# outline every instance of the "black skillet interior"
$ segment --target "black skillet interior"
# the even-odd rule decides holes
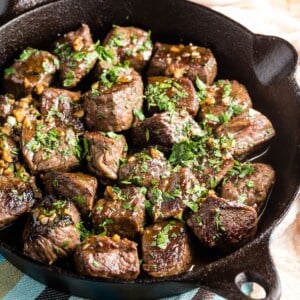
[[[7,67],[13,58],[26,46],[31,46],[46,49],[57,37],[59,33],[64,33],[74,29],[82,23],[90,25],[95,38],[103,38],[113,24],[124,25],[134,25],[152,31],[152,40],[173,43],[190,43],[199,44],[211,48],[217,59],[218,65],[218,78],[236,79],[247,86],[255,107],[269,117],[275,127],[277,134],[263,160],[271,164],[277,172],[277,181],[264,213],[260,221],[258,232],[254,240],[233,253],[220,258],[218,253],[198,251],[194,269],[186,274],[166,279],[157,280],[144,277],[133,283],[123,283],[119,281],[104,281],[78,276],[70,270],[64,270],[57,266],[47,267],[26,258],[20,252],[20,236],[15,238],[14,234],[18,229],[18,223],[0,232],[0,252],[19,269],[36,279],[49,285],[83,297],[118,299],[124,298],[145,299],[152,299],[181,293],[193,287],[204,286],[230,299],[244,299],[237,287],[244,281],[258,281],[266,290],[268,299],[280,299],[280,284],[270,258],[268,248],[269,235],[274,226],[284,214],[295,197],[299,183],[300,96],[300,92],[292,76],[297,62],[297,55],[292,46],[282,39],[253,34],[238,24],[225,17],[202,6],[179,0],[154,0],[150,1],[136,0],[59,0],[24,14],[0,28],[0,67]]]

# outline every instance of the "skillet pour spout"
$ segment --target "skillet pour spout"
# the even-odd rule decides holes
[[[296,197],[300,180],[300,155],[299,151],[300,137],[300,91],[293,77],[297,62],[297,51],[287,42],[279,38],[256,35],[237,23],[220,14],[200,5],[180,0],[65,0],[49,1],[23,1],[34,3],[34,9],[27,12],[28,6],[18,11],[9,10],[12,6],[8,5],[8,14],[2,17],[2,22],[14,18],[0,28],[0,61],[1,71],[10,64],[13,57],[23,49],[29,46],[45,49],[57,39],[57,35],[76,29],[80,24],[85,23],[90,26],[95,39],[103,39],[104,35],[114,23],[123,26],[133,25],[151,31],[153,40],[176,44],[190,42],[210,48],[218,61],[218,79],[226,78],[235,79],[247,86],[255,107],[270,119],[277,133],[266,156],[267,161],[273,166],[277,174],[277,181],[263,215],[260,220],[256,237],[251,241],[236,251],[210,263],[197,262],[192,270],[182,275],[170,278],[156,279],[142,277],[131,283],[116,280],[106,281],[77,275],[72,268],[63,269],[59,266],[46,266],[28,259],[22,254],[20,236],[16,234],[21,223],[14,224],[0,231],[0,253],[19,269],[35,279],[50,286],[81,297],[95,299],[156,299],[179,294],[200,286],[217,293],[229,299],[250,299],[240,292],[241,285],[245,282],[258,282],[266,291],[266,299],[279,299],[281,292],[280,282],[269,253],[269,238],[274,227],[285,214]],[[26,10],[25,14],[12,18]]]

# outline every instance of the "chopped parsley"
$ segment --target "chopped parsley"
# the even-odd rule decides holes
[[[63,82],[63,86],[65,87],[69,87],[74,85],[76,83],[76,79],[74,71],[70,71],[66,73],[65,78]]]
[[[134,115],[137,116],[140,121],[142,121],[146,118],[145,117],[143,113],[142,110],[134,109],[133,112]]]
[[[29,47],[25,49],[24,49],[22,53],[21,52],[19,59],[21,60],[19,61],[24,61],[26,60],[32,55],[38,52],[38,50],[30,47]]]
[[[77,231],[78,230],[80,233],[80,237],[81,241],[83,241],[91,235],[93,234],[93,231],[89,231],[84,225],[82,221],[76,224]]]
[[[115,58],[114,52],[110,49],[107,47],[100,45],[99,41],[97,44],[96,42],[96,51],[98,55],[99,60],[102,61],[109,62],[113,62]]]
[[[174,80],[170,79],[166,79],[162,82],[158,81],[150,84],[146,87],[145,93],[145,97],[147,101],[147,106],[149,111],[153,107],[158,108],[159,111],[174,111],[178,102],[182,99],[187,98],[188,94],[186,90],[178,83]]]
[[[99,77],[99,81],[104,87],[109,88],[116,84],[123,83],[131,81],[130,70],[128,62],[126,62],[122,64],[117,64],[111,68],[107,69],[105,69]]]
[[[219,208],[216,208],[215,211],[215,223],[217,230],[226,231],[225,227],[221,225],[223,224],[221,224],[220,215],[221,213]]]
[[[243,178],[253,173],[254,169],[253,165],[250,163],[240,163],[239,161],[235,160],[233,169],[229,170],[227,174],[230,176],[236,176],[239,178]]]
[[[4,69],[4,74],[5,76],[14,75],[16,72],[17,71],[13,68],[8,68]]]
[[[107,235],[107,225],[110,225],[114,223],[112,219],[106,219],[100,224],[99,225],[99,226],[103,231],[98,235],[105,236]]]
[[[86,204],[86,197],[82,195],[75,195],[73,198],[73,200],[79,204],[83,205]]]
[[[158,234],[153,237],[154,240],[153,241],[151,244],[152,247],[156,247],[155,246],[163,250],[165,250],[168,246],[170,242],[169,235],[170,229],[171,231],[174,227],[174,222],[172,221],[170,221]],[[173,235],[173,237],[176,237],[178,235]]]
[[[199,77],[196,77],[195,83],[198,91],[197,90],[197,95],[199,99],[201,102],[205,100],[207,96],[206,84],[201,80],[200,79]]]
[[[250,188],[251,188],[255,187],[255,183],[251,180],[247,180],[246,182],[246,186]]]

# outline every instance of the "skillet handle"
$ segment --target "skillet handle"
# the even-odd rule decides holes
[[[248,245],[239,250],[233,255],[225,259],[223,263],[217,263],[213,267],[213,272],[207,272],[204,276],[200,276],[200,283],[208,289],[215,292],[221,296],[231,300],[254,299],[258,299],[247,296],[241,292],[241,287],[243,283],[254,282],[260,285],[265,291],[265,296],[258,298],[260,299],[269,300],[279,300],[281,293],[281,286],[279,278],[271,257],[269,249],[269,245],[270,231],[267,234],[259,238],[258,241],[254,241],[254,244]],[[196,296],[195,299],[199,299]]]
[[[261,84],[266,85],[275,84],[285,78],[293,75],[296,69],[298,60],[298,54],[295,48],[287,41],[278,37],[262,35],[255,35],[252,46],[253,50],[252,52],[252,56],[254,71],[258,80]]]
[[[2,25],[6,23],[16,17],[26,12],[43,5],[52,2],[59,1],[57,0],[0,0],[0,25]]]

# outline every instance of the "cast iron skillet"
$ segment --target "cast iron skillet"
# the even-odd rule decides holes
[[[64,33],[77,28],[83,22],[90,25],[95,37],[103,38],[113,24],[132,25],[151,30],[153,40],[174,43],[187,43],[191,42],[210,47],[218,60],[218,77],[238,80],[247,86],[254,103],[254,107],[269,117],[273,124],[277,133],[264,160],[271,164],[277,172],[277,181],[262,218],[255,239],[233,253],[221,256],[213,251],[198,250],[193,270],[185,274],[166,279],[152,279],[145,276],[133,283],[125,283],[121,281],[105,281],[79,276],[69,268],[63,269],[57,266],[44,266],[23,256],[20,250],[20,238],[14,234],[18,229],[18,223],[0,232],[0,253],[18,268],[35,279],[48,285],[82,297],[110,299],[152,299],[179,294],[193,288],[201,286],[230,299],[249,299],[241,293],[238,287],[245,281],[255,281],[264,287],[267,294],[266,299],[279,299],[281,292],[280,283],[269,253],[269,239],[273,228],[284,215],[297,193],[299,183],[300,105],[300,91],[293,77],[297,61],[297,53],[291,45],[282,39],[268,36],[256,35],[224,16],[202,6],[178,0],[153,0],[149,1],[139,0],[78,0],[42,1],[26,1],[35,3],[52,2],[25,13],[0,27],[0,64],[2,71],[20,51],[27,46],[46,48],[57,38],[57,33]],[[6,21],[15,15],[11,10],[8,15],[2,19]]]

